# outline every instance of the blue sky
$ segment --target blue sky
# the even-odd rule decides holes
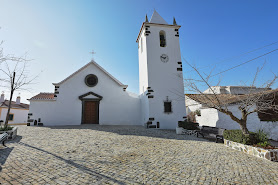
[[[75,0],[0,0],[0,39],[5,41],[3,45],[5,54],[13,53],[19,56],[27,52],[30,59],[35,59],[31,62],[30,69],[32,75],[40,74],[35,84],[31,86],[31,92],[21,92],[23,101],[40,92],[54,92],[53,82],[59,82],[90,61],[92,57],[90,51],[95,50],[94,59],[110,73],[123,83],[129,85],[128,90],[137,93],[139,82],[137,45],[136,40],[140,27],[145,18],[146,13],[150,19],[154,8],[170,24],[174,15],[178,24],[182,26],[180,30],[180,42],[182,56],[189,62],[199,67],[202,72],[208,73],[214,68],[212,75],[254,58],[278,48],[278,43],[263,48],[243,56],[237,57],[242,54],[278,41],[278,1],[272,0],[235,0],[231,1],[225,0],[164,1],[160,0],[149,1],[143,0],[139,1],[121,0],[114,1],[86,0],[79,1]],[[216,76],[215,80],[221,77],[222,81],[221,85],[241,85],[245,83],[249,83],[252,79],[257,67],[261,66],[266,60],[266,64],[260,76],[258,85],[272,77],[273,73],[278,73],[278,51],[277,51],[235,69]],[[198,78],[184,62],[183,69],[185,78]]]

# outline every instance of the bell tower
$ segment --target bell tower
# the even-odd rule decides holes
[[[139,66],[139,85],[141,102],[142,124],[148,124],[150,127],[166,129],[173,129],[177,127],[178,121],[181,121],[186,114],[183,79],[182,66],[179,39],[179,30],[181,26],[177,25],[175,18],[173,20],[173,24],[168,24],[155,10],[149,22],[147,15],[141,27],[139,34],[136,41],[138,44]]]

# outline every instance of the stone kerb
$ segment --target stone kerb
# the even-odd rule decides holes
[[[278,161],[278,149],[265,149],[257,147],[250,146],[224,139],[224,145],[231,148],[248,154],[258,157],[268,160],[273,161]]]

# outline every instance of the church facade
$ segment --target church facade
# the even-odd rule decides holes
[[[31,125],[42,124],[48,126],[71,125],[89,124],[112,125],[143,125],[148,124],[149,127],[165,129],[173,129],[177,127],[178,121],[181,121],[186,114],[183,81],[182,66],[179,39],[179,27],[174,19],[173,24],[168,24],[155,10],[149,22],[147,18],[142,25],[137,38],[139,61],[139,95],[131,93],[126,90],[128,86],[121,83],[93,60],[59,83],[53,83],[55,88],[54,93],[41,93],[29,99],[30,103],[28,121]]]

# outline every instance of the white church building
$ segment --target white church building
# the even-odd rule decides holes
[[[178,121],[184,120],[186,113],[183,81],[182,66],[179,39],[179,30],[181,26],[177,25],[174,18],[173,24],[168,24],[155,10],[149,22],[147,17],[142,25],[137,38],[139,61],[139,95],[131,93],[126,90],[128,86],[123,84],[110,74],[93,60],[63,80],[57,83],[52,83],[55,87],[54,93],[41,93],[29,99],[30,103],[28,122],[32,125],[41,123],[45,126],[74,125],[87,124],[114,125],[144,125],[148,123],[150,127],[165,129],[173,129],[177,127]]]

